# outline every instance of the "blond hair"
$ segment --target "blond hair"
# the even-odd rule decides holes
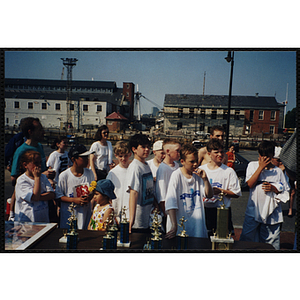
[[[115,146],[114,149],[114,155],[117,156],[124,154],[126,154],[130,153],[130,149],[128,143],[123,141],[118,141]]]

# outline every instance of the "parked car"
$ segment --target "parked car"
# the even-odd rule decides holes
[[[192,143],[192,145],[196,147],[198,149],[199,149],[205,146],[205,143],[204,143],[199,140],[194,140]]]
[[[246,190],[248,187],[247,183],[245,181],[246,175],[246,171],[249,161],[238,153],[235,153],[235,163],[234,167],[237,175],[239,179],[240,185],[242,190]]]

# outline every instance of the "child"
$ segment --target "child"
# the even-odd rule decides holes
[[[231,211],[231,198],[238,198],[241,194],[241,190],[238,178],[234,170],[226,165],[222,163],[224,157],[223,146],[222,142],[218,139],[211,139],[207,144],[207,149],[210,161],[210,162],[206,164],[199,167],[200,169],[205,170],[208,177],[213,188],[214,194],[216,197],[209,199],[205,198],[203,199],[205,208],[206,220],[206,225],[210,235],[217,229],[217,207],[220,207],[222,203],[217,199],[220,192],[224,192],[223,202],[224,200],[225,207],[229,209],[228,214],[228,229],[231,234],[234,234],[234,230],[232,222]]]
[[[49,216],[48,201],[54,199],[55,194],[47,178],[44,174],[41,174],[41,156],[39,152],[31,150],[26,152],[21,156],[20,163],[21,170],[26,171],[18,177],[15,189],[16,201],[15,211],[16,210],[15,220],[21,222],[42,222],[49,223]]]
[[[118,165],[109,171],[108,176],[107,174],[107,179],[111,180],[115,187],[114,191],[116,195],[116,197],[112,202],[113,207],[116,217],[117,222],[120,223],[121,219],[121,210],[125,205],[127,209],[125,213],[128,220],[129,218],[129,193],[126,192],[128,188],[126,185],[127,175],[128,168],[130,161],[131,152],[127,143],[123,141],[118,141],[114,148],[114,154],[118,161]]]
[[[165,154],[165,157],[163,161],[159,166],[156,174],[155,193],[156,198],[164,217],[164,225],[166,224],[165,219],[166,215],[165,210],[165,200],[167,192],[168,185],[172,172],[179,168],[179,164],[177,162],[180,158],[180,153],[181,145],[176,139],[168,138],[163,141],[163,150]]]
[[[254,161],[249,163],[246,172],[246,181],[250,189],[249,197],[244,220],[242,233],[240,239],[242,241],[266,242],[273,245],[276,250],[280,250],[280,227],[283,221],[281,202],[287,202],[289,199],[289,188],[282,170],[272,164],[272,159],[274,155],[274,144],[269,141],[262,141],[258,147],[259,157],[259,161]],[[265,206],[269,207],[272,206],[274,207],[266,213]]]
[[[68,228],[68,218],[70,217],[70,213],[67,209],[72,202],[76,204],[75,211],[78,229],[87,229],[88,224],[91,216],[91,207],[89,191],[88,190],[90,182],[94,181],[94,175],[91,169],[87,169],[88,161],[88,157],[92,152],[87,150],[85,146],[81,144],[77,144],[71,148],[68,155],[74,165],[62,172],[59,176],[56,192],[56,198],[61,200],[60,217],[60,228]]]
[[[66,137],[62,136],[61,137],[55,138],[55,139],[51,146],[52,149],[56,149],[56,151],[55,151],[50,154],[46,164],[50,169],[54,169],[56,173],[54,180],[57,184],[59,174],[70,166],[72,165],[72,163],[68,156],[68,152],[66,151],[68,147],[68,141]]]
[[[156,176],[157,170],[160,164],[163,160],[165,156],[163,149],[163,141],[159,140],[160,141],[156,141],[153,145],[153,150],[154,158],[150,160],[147,161],[148,164],[151,170],[154,179],[154,183],[156,180]]]
[[[234,144],[231,144],[228,150],[228,152],[226,152],[226,153],[228,157],[227,166],[232,168],[235,169],[234,165],[235,163],[235,148]]]
[[[149,166],[146,162],[146,158],[149,156],[150,150],[150,142],[147,136],[143,134],[136,134],[130,138],[129,145],[131,150],[134,154],[134,158],[128,167],[127,176],[128,177],[127,184],[129,195],[129,234],[134,228],[140,232],[144,231],[150,232],[149,225],[150,215],[153,203],[154,203],[153,182],[153,178],[151,170]]]
[[[191,237],[198,237],[207,238],[207,233],[205,219],[204,207],[202,199],[205,196],[209,198],[213,196],[213,190],[209,182],[204,170],[196,169],[198,165],[198,151],[194,146],[187,144],[182,147],[181,152],[181,160],[182,167],[173,172],[171,176],[166,197],[166,211],[170,217],[167,221],[167,231],[166,238],[172,238],[179,234],[180,230],[177,226],[182,215],[187,221],[185,227],[187,235]]]
[[[103,179],[98,181],[93,192],[93,200],[96,205],[93,210],[93,213],[88,226],[88,230],[97,230],[106,231],[105,222],[113,211],[113,208],[111,203],[112,199],[115,199],[116,197],[114,190],[115,187],[111,181],[107,179]],[[91,192],[93,188],[92,186],[89,189]]]

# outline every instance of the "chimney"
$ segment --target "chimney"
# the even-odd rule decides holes
[[[256,98],[258,98],[259,93],[255,93]]]

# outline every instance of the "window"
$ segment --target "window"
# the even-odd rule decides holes
[[[83,111],[88,111],[88,105],[83,105]]]
[[[192,118],[193,120],[194,116],[194,108],[190,108],[189,111],[189,118]]]
[[[183,116],[183,108],[178,108],[178,118],[182,118]]]
[[[70,110],[73,111],[74,111],[74,104],[70,104]]]
[[[205,123],[200,123],[199,126],[199,131],[204,131],[205,129]]]
[[[276,119],[276,111],[271,111],[271,121],[275,121]]]
[[[235,113],[234,119],[236,120],[240,120],[240,110],[236,110]]]
[[[216,119],[217,117],[217,110],[212,110],[211,119]]]
[[[20,108],[19,101],[15,101],[14,104],[14,108]]]
[[[102,110],[102,105],[97,105],[97,112],[101,112]]]
[[[205,109],[201,109],[200,116],[201,119],[205,119]]]
[[[253,122],[253,118],[254,112],[253,110],[250,110],[250,120],[248,121]]]
[[[19,124],[19,120],[16,119],[15,121],[15,125],[18,125]]]
[[[177,125],[177,130],[183,129],[182,128],[182,122],[178,122]]]
[[[259,113],[259,120],[263,120],[264,118],[264,111],[260,110]]]
[[[6,122],[8,125],[9,121],[9,118],[6,118]]]
[[[61,110],[61,108],[60,103],[56,103],[55,106],[55,110]]]
[[[46,110],[47,108],[47,103],[42,103],[42,110]]]
[[[270,125],[270,134],[274,134],[275,132],[275,126],[274,125]]]
[[[33,109],[33,102],[28,102],[28,109]]]
[[[129,92],[126,92],[126,97],[129,97]]]

